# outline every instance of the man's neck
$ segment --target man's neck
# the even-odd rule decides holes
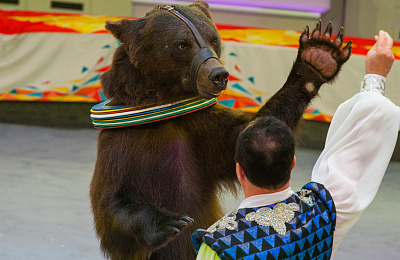
[[[245,197],[246,198],[257,195],[268,194],[276,193],[281,191],[285,190],[290,187],[290,182],[287,182],[285,185],[277,189],[267,189],[255,186],[250,183],[247,185],[243,187],[243,190]]]

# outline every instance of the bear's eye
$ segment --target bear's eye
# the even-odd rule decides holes
[[[218,40],[216,39],[215,39],[212,41],[212,45],[215,46],[218,44]]]
[[[183,43],[182,43],[178,45],[178,49],[183,50],[187,48],[187,45]]]

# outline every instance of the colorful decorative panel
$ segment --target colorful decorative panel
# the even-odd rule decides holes
[[[0,9],[0,100],[39,101],[74,102],[100,102],[105,100],[101,88],[99,79],[101,74],[109,69],[114,51],[119,46],[119,42],[103,28],[106,20],[118,20],[122,17],[110,17],[80,14],[54,13],[26,11],[9,11]],[[282,56],[288,55],[289,64],[283,62],[281,66],[284,74],[289,72],[293,56],[298,46],[299,31],[289,31],[235,26],[216,24],[224,43],[222,58],[227,68],[230,72],[229,87],[218,100],[221,104],[238,109],[254,112],[274,93],[282,86],[283,82],[274,82],[274,75],[265,80],[265,73],[258,67],[279,66],[275,60],[280,60]],[[351,37],[346,37],[346,41],[353,40],[353,54],[365,55],[374,44],[374,40]],[[325,114],[318,108],[309,108],[305,117],[312,120],[331,121],[331,115]],[[261,53],[268,52],[266,48],[273,54],[278,46],[280,57],[264,58]],[[400,43],[395,43],[394,50],[396,59],[400,61]],[[268,81],[273,87],[269,88],[263,81]],[[253,56],[243,54],[253,51]],[[271,63],[263,63],[267,59]]]

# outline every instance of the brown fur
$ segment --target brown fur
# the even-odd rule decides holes
[[[316,96],[321,85],[334,79],[341,66],[350,57],[350,45],[343,50],[329,39],[319,38],[320,32],[309,38],[308,30],[301,35],[299,53],[288,78],[282,89],[265,104],[257,114],[247,114],[218,104],[194,113],[161,122],[110,130],[101,130],[98,141],[98,156],[92,180],[90,192],[96,230],[104,254],[111,259],[194,259],[195,255],[189,235],[197,228],[206,228],[215,222],[222,214],[217,195],[223,186],[235,192],[236,184],[234,148],[238,133],[255,117],[272,114],[284,121],[295,131],[301,117],[312,98]],[[208,98],[219,94],[221,89],[209,82],[206,76],[214,69],[222,66],[215,60],[206,63],[200,68],[196,90],[189,87],[189,70],[192,57],[199,48],[187,26],[166,11],[156,8],[143,18],[107,23],[106,28],[123,43],[116,51],[110,70],[102,75],[102,85],[105,95],[116,105],[147,106],[163,104],[190,97],[200,96]],[[186,7],[176,6],[177,10],[193,22],[208,45],[221,55],[221,40],[210,17],[207,3],[197,0],[193,5]],[[327,65],[319,63],[317,57],[322,55]],[[307,59],[303,61],[302,54],[305,50]],[[313,48],[319,52],[311,54]],[[187,216],[194,218],[193,223]]]

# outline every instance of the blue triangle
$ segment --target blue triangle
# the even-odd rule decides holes
[[[307,222],[307,214],[301,214],[298,218],[300,219],[302,224],[305,225]]]
[[[263,238],[256,240],[251,242],[251,244],[255,247],[260,251],[262,250],[262,244]]]
[[[311,235],[307,237],[307,239],[312,246],[315,234],[313,233],[314,234],[309,234]]]
[[[244,232],[238,232],[234,234],[233,234],[236,239],[238,239],[242,244],[244,241]]]
[[[288,256],[292,255],[295,248],[295,244],[293,243],[288,245],[282,247],[282,248]]]
[[[317,244],[318,249],[321,253],[324,245],[324,241],[321,241],[321,242]]]
[[[333,201],[331,200],[326,202],[327,205],[329,210],[332,211],[332,205]]]
[[[240,85],[241,84],[236,83],[232,85],[232,88],[234,88],[238,89],[242,91],[250,94],[251,93]]]
[[[96,75],[95,77],[93,77],[84,83],[85,86],[87,84],[98,80],[100,76],[100,74]]]
[[[238,55],[236,53],[232,52],[228,55],[237,57]]]
[[[249,248],[249,244],[248,242],[240,245],[239,244],[239,248],[245,252],[247,256],[249,254],[250,246]]]
[[[267,259],[268,257],[268,252],[270,251],[264,251],[262,252],[256,254],[256,255],[258,258],[259,259]]]
[[[11,94],[19,94],[16,89],[14,89],[9,92]]]
[[[254,98],[261,103],[262,103],[262,97],[261,96],[259,97]]]
[[[323,189],[321,191],[320,189],[319,196],[321,196],[324,202],[325,200],[326,202],[326,191],[327,190]]]
[[[303,250],[304,245],[306,240],[306,238],[304,238],[296,242],[298,245],[301,251],[302,250]]]
[[[290,244],[291,238],[290,236],[280,236],[280,239],[286,244]]]
[[[331,256],[331,254],[332,248],[330,248],[325,252],[327,257]]]
[[[82,73],[86,72],[88,69],[87,67],[83,66],[81,72]]]
[[[278,259],[280,250],[279,246],[278,248],[274,248],[269,250],[269,253],[273,255],[272,256],[276,259]]]
[[[230,99],[228,100],[219,100],[218,103],[225,106],[229,107],[233,107],[235,102],[237,101],[234,99]]]
[[[327,238],[326,237],[325,241],[328,247],[330,247],[332,242],[332,237],[331,236]]]
[[[323,231],[325,229],[322,228],[320,229],[316,232],[316,233],[319,239],[320,241],[323,233]]]
[[[326,226],[324,228],[328,235],[331,235],[331,231],[332,223],[331,223]]]
[[[255,239],[257,238],[257,226],[255,226],[255,227],[247,229],[246,232],[249,234]]]
[[[312,225],[312,221],[310,221],[307,226],[304,227],[310,232],[308,233],[311,233]]]
[[[330,219],[330,216],[329,216],[327,211],[323,212],[320,216],[326,223],[329,223]]]
[[[219,240],[223,242],[223,243],[227,245],[227,247],[231,247],[231,236],[226,236],[219,239]]]
[[[43,97],[43,94],[39,92],[40,93],[34,93],[26,94],[26,95],[38,97]]]
[[[314,114],[320,114],[320,111],[316,109],[311,113]]]
[[[230,248],[226,250],[225,249],[225,253],[229,254],[229,256],[230,256],[234,259],[236,259],[236,253],[237,249],[236,251],[237,246],[235,246]]]
[[[297,256],[299,257],[296,259],[304,259],[306,254],[306,251],[304,251],[300,252]]]
[[[317,228],[319,228],[319,216],[316,216],[313,220],[314,223]]]
[[[101,48],[110,48],[110,45],[106,44],[108,45],[105,45]]]
[[[99,90],[98,92],[101,99],[101,101],[106,101],[106,97],[104,95],[103,90]]]
[[[122,45],[122,43],[120,41],[116,40],[118,45],[118,47]]]
[[[310,258],[312,258],[315,248],[315,246],[310,247],[312,248],[307,249],[307,253],[309,254]]]
[[[275,236],[266,236],[268,237],[264,237],[264,240],[269,243],[272,247],[275,247]]]
[[[73,85],[72,90],[72,92],[78,90],[79,88],[79,86]]]
[[[248,80],[253,83],[254,83],[254,77],[249,77]]]

